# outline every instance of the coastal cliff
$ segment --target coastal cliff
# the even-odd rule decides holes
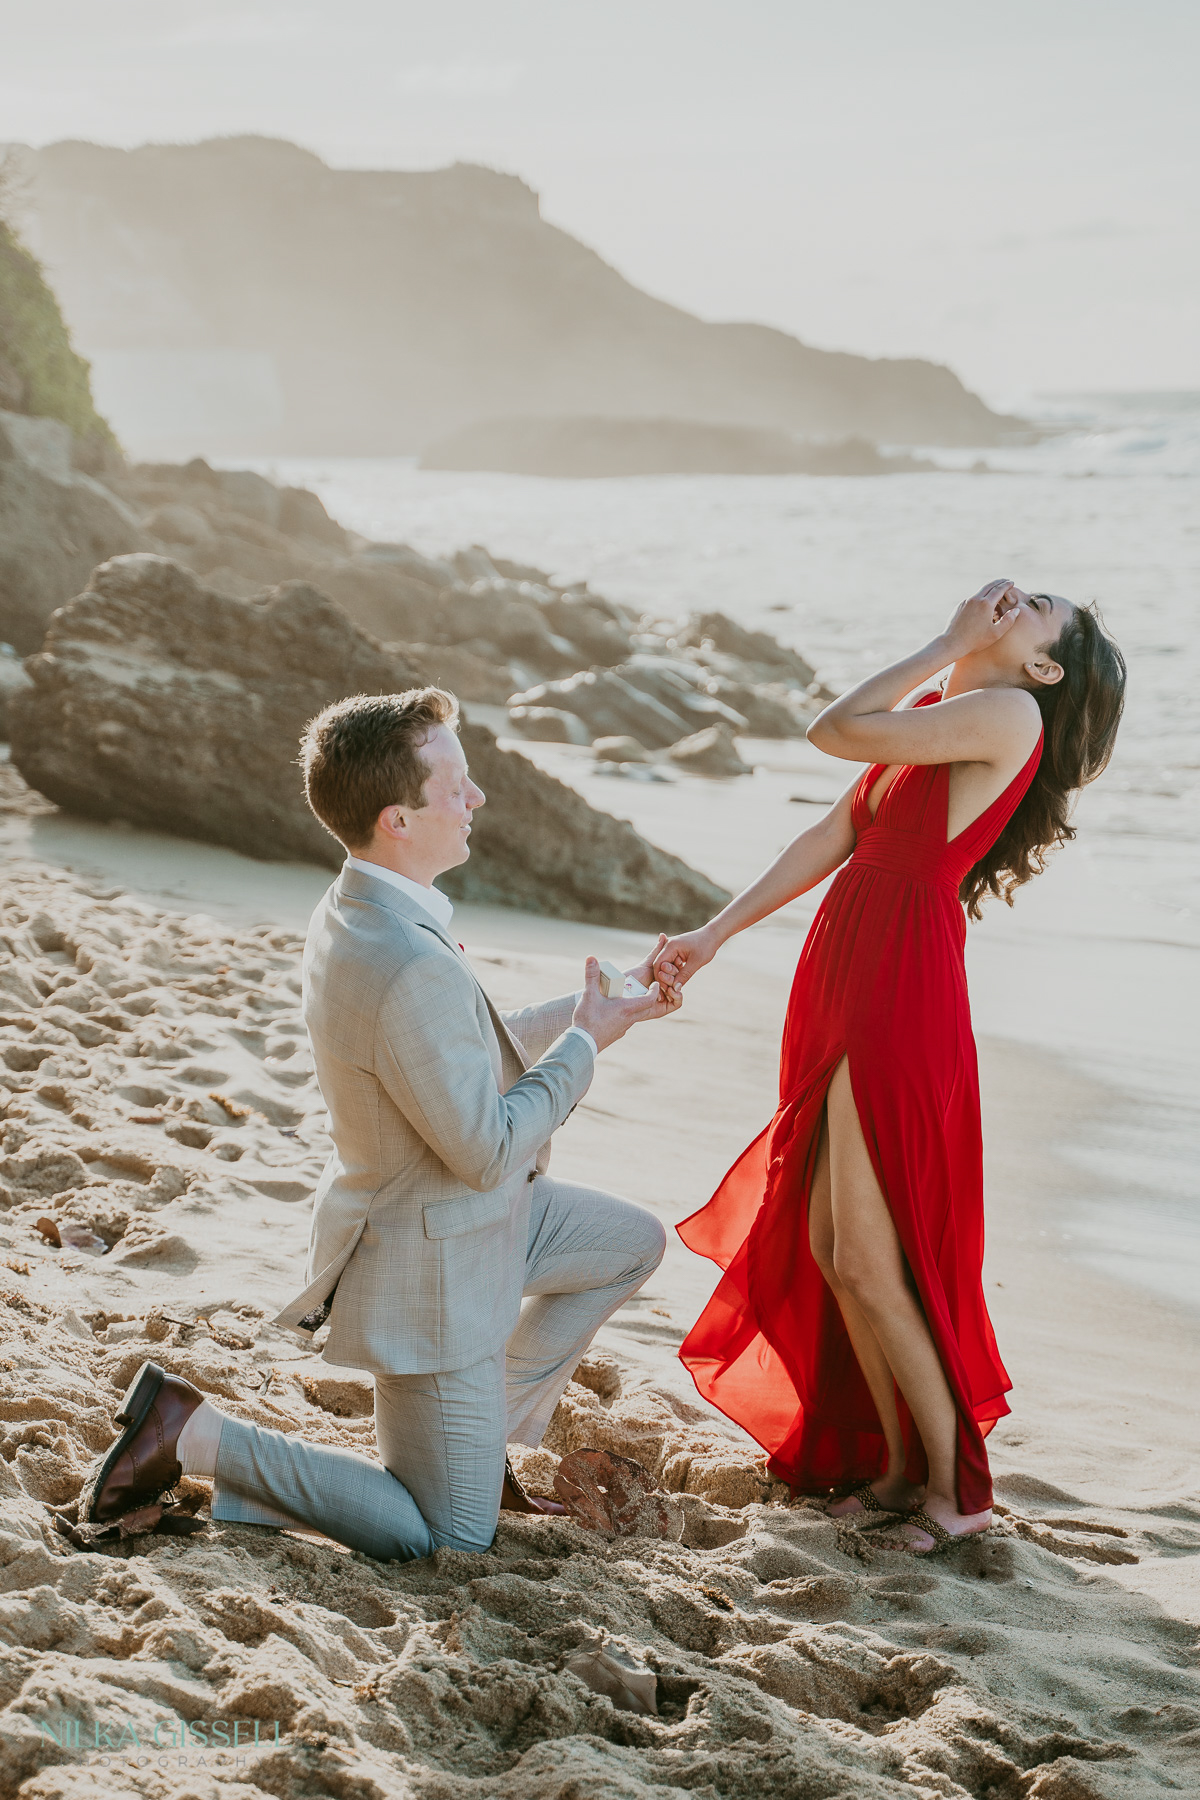
[[[114,394],[133,395],[163,452],[406,454],[478,420],[522,415],[678,418],[893,443],[994,443],[1018,423],[995,415],[946,368],[916,359],[875,359],[814,349],[781,331],[748,322],[708,323],[641,292],[587,246],[542,219],[537,195],[517,178],[472,165],[417,172],[330,169],[318,156],[287,142],[246,137],[124,150],[71,141],[23,153],[39,245],[74,331]]]

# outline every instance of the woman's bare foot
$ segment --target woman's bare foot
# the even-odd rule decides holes
[[[938,1495],[928,1495],[919,1513],[940,1527],[942,1535],[935,1536],[916,1519],[906,1521],[889,1534],[888,1542],[915,1555],[929,1555],[947,1547],[947,1542],[979,1534],[987,1530],[994,1520],[991,1508],[969,1515],[958,1513],[953,1501]]]
[[[873,1495],[882,1513],[906,1513],[920,1504],[924,1490],[900,1476],[885,1476],[863,1485],[853,1493],[828,1503],[825,1509],[829,1517],[858,1519],[865,1516],[877,1516],[875,1510],[858,1497],[866,1486]]]

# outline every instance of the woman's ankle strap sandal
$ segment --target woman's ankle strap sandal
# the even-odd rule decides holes
[[[854,1489],[849,1497],[857,1500],[866,1513],[881,1515],[889,1514],[895,1510],[884,1506],[874,1492],[869,1482],[864,1482],[858,1488]]]
[[[928,1534],[934,1540],[932,1551],[914,1553],[916,1554],[932,1555],[940,1552],[962,1539],[952,1534],[938,1521],[923,1509],[918,1508],[904,1515],[903,1523],[914,1527]]]

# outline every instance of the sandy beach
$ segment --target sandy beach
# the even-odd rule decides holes
[[[344,1793],[504,1800],[573,1795],[975,1796],[1078,1800],[1191,1790],[1200,1736],[1200,1428],[1193,1383],[1200,1315],[1081,1256],[1080,1212],[1106,1193],[1084,1153],[1130,1100],[1081,1073],[1063,1054],[983,1037],[981,1051],[989,1173],[988,1300],[1014,1384],[1013,1411],[990,1439],[1001,1511],[987,1539],[924,1565],[830,1520],[765,1479],[757,1448],[699,1403],[674,1353],[716,1277],[674,1239],[656,1279],[603,1330],[524,1476],[541,1486],[565,1452],[589,1443],[638,1459],[670,1490],[680,1541],[612,1538],[558,1522],[504,1518],[492,1553],[382,1566],[311,1535],[212,1523],[192,1538],[139,1534],[80,1550],[54,1529],[49,1509],[72,1500],[126,1381],[146,1355],[187,1376],[241,1417],[372,1451],[370,1378],[332,1367],[265,1319],[297,1286],[326,1138],[297,1009],[300,934],[328,873],[66,820],[7,777],[2,1049],[4,1121],[3,1575],[4,1791],[48,1800],[80,1794],[295,1796]],[[673,1224],[700,1203],[771,1110],[779,1027],[799,937],[793,927],[749,935],[690,989],[682,1016],[634,1033],[602,1058],[592,1089],[556,1142],[555,1169],[627,1193]],[[640,941],[622,933],[465,905],[455,919],[482,978],[501,1005],[564,990],[588,951],[630,960]],[[657,1716],[618,1710],[564,1667],[601,1640],[657,1675]],[[191,1737],[171,1747],[181,1720],[242,1720],[238,1751]],[[183,1483],[180,1502],[204,1518],[205,1484]],[[78,1719],[78,1749],[47,1739]]]

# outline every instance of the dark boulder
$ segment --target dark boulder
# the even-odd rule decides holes
[[[685,771],[709,777],[726,778],[752,773],[752,768],[740,755],[732,732],[728,726],[723,723],[706,728],[674,745],[669,752],[670,760]]]
[[[470,861],[438,883],[454,898],[522,907],[529,911],[634,929],[678,931],[698,927],[728,902],[729,894],[678,858],[647,843],[628,823],[591,808],[576,791],[546,775],[518,751],[500,749],[491,733],[480,725],[465,725],[461,734],[473,775],[489,798],[475,816]]]
[[[645,653],[639,653],[614,671],[626,682],[651,696],[683,718],[690,730],[721,722],[727,723],[734,731],[745,732],[748,728],[747,716],[714,691],[717,685],[703,668],[682,661]]]
[[[267,478],[251,470],[215,470],[216,491],[229,510],[274,529],[278,529],[281,515],[281,489]]]
[[[816,672],[797,652],[781,644],[768,633],[747,629],[723,613],[712,611],[693,616],[677,640],[682,644],[709,645],[718,652],[747,664],[759,679],[785,679],[806,688],[813,680]]]
[[[370,542],[360,548],[357,554],[359,560],[374,566],[384,566],[399,570],[429,589],[434,596],[444,587],[455,585],[458,580],[456,570],[450,563],[426,557],[404,543]]]
[[[312,539],[340,550],[347,549],[349,537],[344,528],[329,516],[323,503],[317,495],[309,490],[295,487],[285,487],[281,492],[279,514],[277,521],[278,529],[286,535]]]
[[[319,496],[306,489],[279,486],[252,470],[214,470],[202,457],[185,464],[139,464],[106,476],[107,485],[142,515],[146,529],[162,542],[172,544],[211,544],[231,537],[292,556],[294,575],[301,566],[296,559],[313,558],[324,564],[335,554],[348,554],[351,535],[329,516]],[[173,528],[175,512],[186,507],[193,516],[185,535]],[[208,530],[197,533],[196,516],[204,520]]]
[[[630,763],[641,764],[650,761],[648,753],[637,741],[627,736],[598,738],[592,747],[597,762],[621,765]]]
[[[567,743],[585,746],[591,741],[591,733],[581,719],[574,714],[556,708],[535,706],[514,706],[509,709],[508,717],[511,728],[521,736],[532,741]]]
[[[50,614],[84,586],[94,565],[111,557],[148,548],[150,542],[133,513],[101,485],[72,466],[72,436],[67,427],[56,421],[0,414],[0,641],[8,642],[24,655],[38,649]]]
[[[715,677],[708,683],[708,692],[746,720],[741,728],[745,735],[769,739],[802,738],[818,707],[808,697],[783,683],[757,684]]]
[[[432,641],[436,636],[437,592],[402,564],[359,556],[337,562],[315,574],[323,591],[332,595],[361,629],[385,642]]]
[[[307,811],[294,760],[303,723],[331,699],[347,693],[412,686],[424,679],[419,671],[354,629],[334,602],[306,584],[292,583],[250,602],[204,589],[192,574],[164,557],[141,555],[118,558],[96,569],[91,587],[61,609],[51,623],[42,652],[25,663],[34,687],[11,703],[12,760],[31,786],[71,812],[223,844],[259,858],[340,861],[327,835]]]
[[[7,741],[9,729],[9,710],[11,702],[16,694],[27,689],[31,684],[20,659],[11,645],[0,643],[0,742]]]
[[[460,700],[502,708],[513,690],[513,678],[509,665],[494,647],[486,648],[480,643],[447,645],[410,642],[384,646],[393,648],[413,661],[424,671],[429,681],[454,693]]]
[[[572,591],[551,593],[542,603],[543,614],[553,632],[578,648],[581,662],[593,666],[606,667],[621,663],[629,656],[632,647],[630,621],[611,603],[596,595]]]
[[[604,669],[576,673],[567,678],[538,684],[511,698],[510,710],[529,706],[546,707],[573,713],[584,721],[592,738],[630,735],[648,749],[665,748],[695,729],[695,723],[682,707],[671,706],[626,680],[615,671]]]
[[[11,700],[12,761],[30,785],[69,811],[226,845],[264,860],[306,860],[339,867],[344,852],[307,811],[295,758],[303,725],[326,704],[350,693],[396,691],[428,679],[397,646],[386,647],[356,627],[334,601],[310,585],[294,582],[252,599],[235,599],[206,588],[189,572],[162,556],[132,555],[97,568],[89,588],[56,613],[41,651],[25,664],[34,685]],[[463,726],[463,745],[488,802],[477,815],[470,861],[443,884],[455,895],[619,926],[680,930],[705,920],[726,898],[719,888],[542,772],[517,751],[502,751],[484,726]]]
[[[480,577],[468,587],[442,590],[432,620],[431,639],[454,644],[483,639],[494,644],[506,657],[516,659],[539,675],[561,675],[579,668],[580,656],[571,643],[556,636],[539,602],[539,590],[527,583],[514,584],[499,577]]]
[[[498,556],[491,556],[490,560],[497,573],[512,581],[527,581],[549,587],[553,581],[550,573],[535,566],[518,562]]]

